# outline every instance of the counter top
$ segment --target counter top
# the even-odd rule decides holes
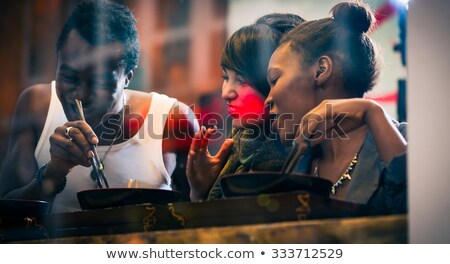
[[[392,216],[360,217],[356,218],[332,219],[297,221],[280,222],[276,223],[220,227],[195,228],[180,230],[174,230],[132,233],[124,234],[85,236],[27,241],[27,243],[67,243],[72,244],[91,243],[118,243],[122,244],[135,243],[207,243],[219,244],[224,243],[318,243],[326,243],[330,244],[341,243],[349,244],[354,243],[396,243],[407,243],[407,215],[394,215]]]
[[[0,216],[0,242],[13,243],[17,242],[34,243],[407,243],[407,215],[383,216],[371,216],[371,212],[366,206],[331,199],[320,195],[302,192],[293,192],[201,202],[185,203],[172,203],[165,205],[141,204],[82,211],[35,216]]]

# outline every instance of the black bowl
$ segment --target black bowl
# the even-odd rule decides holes
[[[176,191],[159,189],[139,188],[106,188],[102,189],[93,189],[81,191],[77,193],[79,203],[82,209],[102,209],[104,208],[121,206],[137,204],[150,203],[157,205],[166,205],[173,202],[179,202],[181,199],[181,194]]]
[[[250,172],[248,173],[239,173],[223,176],[220,180],[220,186],[225,197],[252,196],[267,193],[279,193],[297,191],[304,191],[321,195],[329,196],[333,183],[328,180],[304,174],[295,173],[288,175],[277,172]]]
[[[34,216],[38,216],[43,215],[49,213],[51,205],[48,201],[31,200],[9,199],[0,199],[0,215],[15,216],[21,216],[25,217]]]

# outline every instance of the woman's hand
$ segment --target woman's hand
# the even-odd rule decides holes
[[[65,175],[76,165],[81,165],[87,167],[91,166],[90,158],[94,157],[91,148],[91,144],[95,145],[99,142],[97,137],[90,126],[85,121],[74,121],[65,123],[64,125],[56,128],[54,133],[50,137],[50,150],[51,160],[49,164],[53,169],[53,171]]]
[[[382,107],[374,101],[367,99],[355,98],[350,99],[324,100],[304,116],[298,131],[295,141],[303,149],[319,144],[324,140],[337,138],[344,139],[349,139],[347,134],[361,127],[366,125],[374,137],[378,151],[382,160],[387,163],[394,157],[406,151],[406,141],[396,128],[392,121],[385,113]]]
[[[217,131],[216,127],[207,129],[203,126],[194,136],[188,156],[186,170],[187,178],[191,189],[190,196],[192,201],[196,201],[205,199],[210,189],[216,180],[228,157],[233,145],[233,139],[226,139],[216,156],[211,156],[208,150],[209,138]]]
[[[339,99],[337,100],[325,100],[306,114],[303,118],[296,137],[296,142],[300,144],[303,138],[298,136],[301,135],[312,140],[314,144],[318,144],[325,139],[330,139],[336,137],[346,138],[346,134],[366,124],[364,120],[366,113],[371,106],[372,101],[361,99]]]

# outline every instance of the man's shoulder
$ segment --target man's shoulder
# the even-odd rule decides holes
[[[136,90],[127,89],[126,91],[128,91],[126,93],[130,100],[134,102],[143,101],[148,101],[152,102],[153,98],[157,98],[157,100],[167,100],[179,102],[178,101],[177,99],[161,93],[153,92],[147,92]]]
[[[154,96],[158,94],[151,92],[151,93],[135,90],[127,89],[125,91],[127,99],[127,104],[132,112],[141,113],[139,114],[146,115],[150,110],[152,105],[155,104],[155,98],[156,98],[156,104],[162,100],[159,95],[158,98]]]
[[[158,100],[169,100],[173,101],[172,106],[168,114],[169,120],[184,120],[188,122],[193,128],[196,132],[199,129],[197,120],[193,111],[189,106],[182,102],[176,99],[166,95],[154,92],[146,92],[134,90],[127,90],[127,96],[129,96],[128,102],[133,108],[137,109],[142,108],[149,109],[151,104],[156,102],[153,102],[157,95]]]
[[[36,93],[40,95],[48,94],[49,96],[51,93],[51,83],[38,83],[40,84],[35,84],[27,87],[27,88],[24,89],[23,93],[27,92],[30,93]]]
[[[173,102],[172,108],[171,108],[170,112],[173,114],[182,114],[186,115],[192,113],[192,111],[189,106],[188,106],[184,103],[177,100],[177,99],[161,93],[151,92],[146,92],[135,90],[127,90],[127,96],[129,96],[129,103],[132,104],[142,104],[143,102],[150,103],[150,105],[157,96],[158,100],[169,100]]]
[[[38,115],[47,112],[50,102],[51,94],[51,84],[37,84],[30,86],[23,90],[18,99],[16,109],[18,113],[27,112],[27,114],[36,114]]]
[[[12,131],[19,133],[28,129],[32,129],[34,131],[42,131],[47,115],[50,102],[51,94],[51,84],[36,84],[38,85],[33,85],[23,90],[18,99],[16,104],[15,111],[13,116],[13,120]]]

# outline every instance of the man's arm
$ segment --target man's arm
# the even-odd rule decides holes
[[[176,165],[176,153],[188,151],[194,134],[199,130],[199,125],[194,113],[186,104],[177,101],[172,108],[167,119],[164,130],[163,151],[164,163],[167,170],[171,175]]]
[[[12,120],[7,153],[4,161],[0,177],[0,197],[6,198],[46,200],[52,200],[51,196],[45,195],[42,191],[41,186],[35,179],[35,174],[37,170],[37,162],[34,156],[34,152],[45,122],[49,104],[50,96],[50,89],[49,85],[36,85],[25,90],[19,97]]]

